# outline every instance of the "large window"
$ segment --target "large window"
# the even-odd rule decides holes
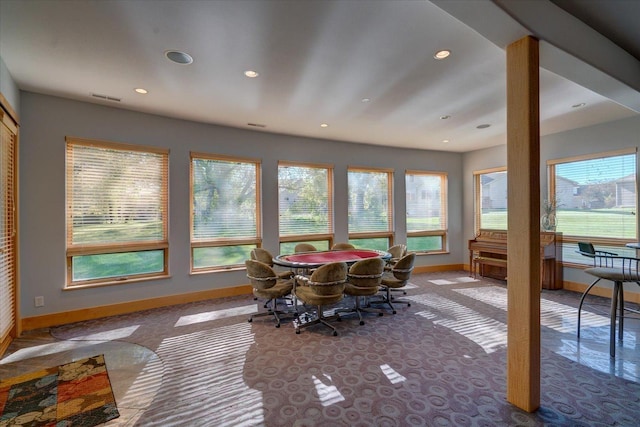
[[[405,176],[406,186],[407,243],[407,250],[424,253],[431,252],[444,252],[447,247],[447,179],[446,173],[439,173],[415,171],[407,171]]]
[[[168,175],[168,150],[152,148],[67,138],[66,166],[67,178],[66,198],[67,202],[67,287],[121,283],[128,281],[168,275],[167,258],[168,249],[167,230],[168,199],[167,195]]]
[[[548,161],[550,181],[549,189],[551,196],[548,200],[556,205],[556,231],[563,233],[563,242],[566,247],[564,261],[586,262],[574,253],[577,241],[590,241],[601,249],[614,249],[617,245],[619,250],[613,250],[619,253],[625,243],[637,241],[637,196],[636,173],[636,148],[629,150]]]
[[[280,253],[287,253],[294,252],[290,249],[298,242],[310,242],[319,250],[328,249],[333,241],[333,193],[332,189],[333,175],[332,167],[325,165],[320,165],[280,162],[278,170],[279,210]]]
[[[494,168],[496,169],[485,170],[474,172],[475,202],[475,225],[476,235],[481,230],[507,230],[507,209],[508,205],[507,194],[507,173],[506,168]]]
[[[348,192],[349,198],[348,209],[349,241],[356,246],[374,249],[385,250],[393,243],[392,216],[392,171],[366,168],[359,168],[349,167],[348,172]]]
[[[260,245],[261,240],[259,190],[260,163],[256,160],[223,157],[198,153],[191,153],[191,231],[192,271],[203,271],[244,267],[244,261],[250,257],[250,251]]]

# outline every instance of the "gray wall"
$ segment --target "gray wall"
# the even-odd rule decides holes
[[[0,55],[0,91],[7,100],[13,109],[19,114],[20,108],[19,90],[12,77],[3,60]]]
[[[554,134],[542,137],[540,150],[541,160],[540,170],[541,182],[541,201],[547,197],[547,175],[546,164],[547,160],[598,153],[640,146],[640,115],[630,118]],[[505,145],[466,153],[463,157],[463,210],[464,214],[463,225],[463,239],[461,243],[466,248],[468,240],[474,237],[474,218],[473,214],[474,202],[473,171],[505,166],[507,161],[507,151]],[[579,269],[564,268],[564,280],[580,283],[590,283],[593,278]],[[629,287],[629,291],[637,291],[635,287]]]
[[[26,92],[21,92],[20,198],[21,316],[27,317],[90,307],[233,286],[247,283],[244,271],[189,275],[189,152],[193,151],[258,158],[262,160],[264,247],[278,253],[277,166],[279,160],[334,164],[336,241],[347,240],[347,166],[394,168],[394,195],[397,241],[405,241],[406,226],[404,221],[405,211],[404,170],[409,169],[447,172],[449,179],[449,223],[451,250],[449,254],[420,256],[415,265],[460,264],[466,257],[466,248],[456,243],[463,241],[462,225],[462,154],[402,149],[287,136],[184,121],[104,106]],[[86,289],[64,291],[65,274],[65,141],[66,136],[170,148],[170,204],[169,209],[170,279]],[[34,296],[44,296],[45,307],[34,308]]]

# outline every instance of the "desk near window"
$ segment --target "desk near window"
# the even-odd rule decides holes
[[[468,244],[469,252],[469,264],[472,276],[481,275],[506,281],[507,275],[507,231],[491,231],[483,231],[474,239],[469,240]],[[541,232],[540,241],[541,273],[542,289],[562,289],[562,243],[559,233],[549,232]]]

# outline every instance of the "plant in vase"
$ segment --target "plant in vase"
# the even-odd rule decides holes
[[[556,227],[556,214],[557,204],[555,199],[547,200],[545,199],[543,203],[542,209],[541,222],[541,229],[544,231],[555,231]]]

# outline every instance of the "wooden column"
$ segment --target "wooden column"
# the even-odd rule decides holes
[[[540,401],[540,219],[540,157],[539,124],[539,53],[538,41],[531,37],[526,37],[507,46],[507,159],[508,181],[508,301],[507,401],[526,411],[532,412],[538,409]]]

